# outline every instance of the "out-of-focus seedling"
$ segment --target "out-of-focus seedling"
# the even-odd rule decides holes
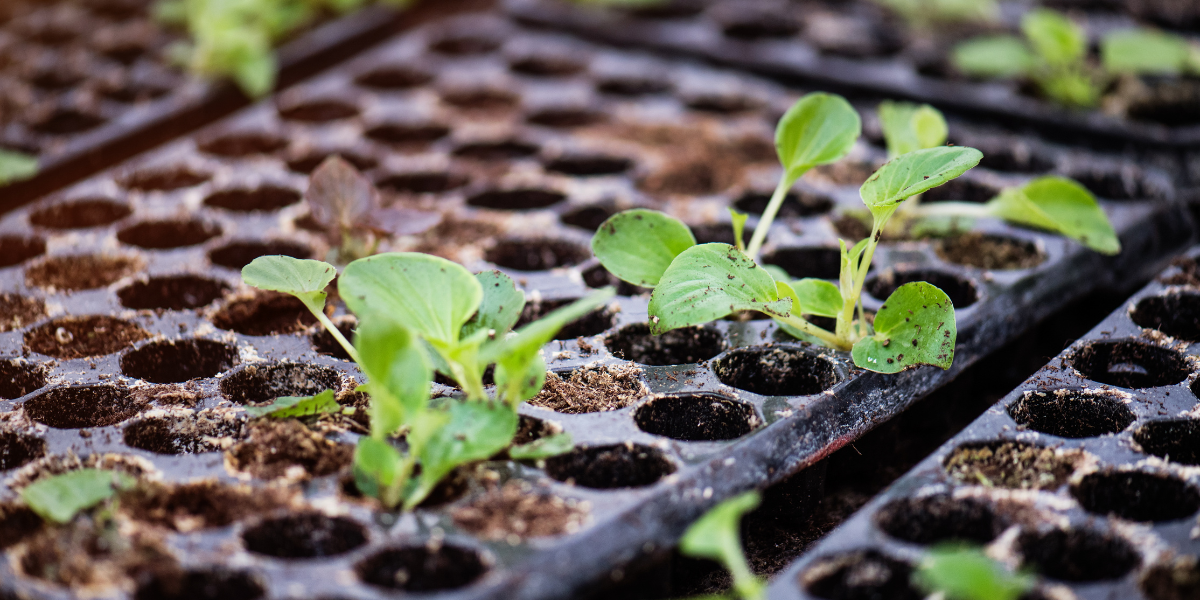
[[[932,597],[939,597],[945,600],[1015,600],[1030,590],[1034,584],[1034,579],[1028,575],[1013,573],[984,554],[979,548],[945,546],[932,549],[921,562],[918,569],[913,573],[913,584]]]
[[[995,21],[999,15],[999,6],[995,0],[873,0],[878,4],[888,8],[900,15],[910,26],[925,29],[941,24],[966,23],[985,23]]]
[[[78,512],[92,507],[112,497],[119,491],[133,486],[135,482],[133,478],[123,473],[112,471],[93,469],[81,469],[37,480],[24,488],[19,494],[28,507],[46,520],[58,523],[68,523]]]
[[[1021,25],[1024,39],[1009,35],[985,36],[966,41],[955,47],[952,53],[952,61],[959,70],[968,75],[986,78],[1023,77],[1035,82],[1045,96],[1063,105],[1075,107],[1093,107],[1099,103],[1104,75],[1087,62],[1087,40],[1083,30],[1064,15],[1049,9],[1035,9],[1024,16]]]
[[[1200,47],[1179,36],[1148,29],[1130,29],[1111,32],[1102,39],[1100,48],[1102,63],[1105,69],[1115,74],[1182,75],[1187,74],[1200,75]]]
[[[38,158],[19,152],[0,149],[0,187],[14,182],[30,178],[38,173]]]
[[[689,527],[680,541],[679,551],[684,555],[717,561],[731,573],[733,583],[730,595],[713,595],[696,598],[691,600],[713,600],[729,598],[744,600],[760,600],[764,597],[765,587],[764,582],[753,574],[744,554],[740,538],[740,521],[746,513],[756,508],[760,502],[760,494],[755,490],[729,499],[715,506]]]

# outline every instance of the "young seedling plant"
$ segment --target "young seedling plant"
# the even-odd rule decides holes
[[[243,281],[254,287],[291,294],[301,300],[360,367],[368,381],[358,389],[369,394],[370,436],[360,438],[355,455],[355,479],[360,490],[389,506],[410,510],[422,502],[443,478],[459,466],[489,458],[507,449],[513,459],[536,459],[571,451],[572,443],[568,434],[559,434],[518,446],[511,445],[518,428],[517,407],[541,391],[547,368],[540,351],[564,325],[603,305],[614,291],[603,289],[513,331],[525,304],[524,295],[509,277],[495,270],[474,275],[452,261],[419,253],[385,253],[350,262],[338,278],[338,294],[360,321],[352,345],[324,314],[326,290],[338,271],[325,262],[278,256],[259,257],[242,269]],[[458,382],[463,397],[430,399],[434,370]],[[489,365],[494,365],[494,392],[489,394],[483,378]],[[403,451],[392,442],[395,436],[403,436]]]
[[[945,600],[1016,600],[1031,590],[1034,584],[1034,578],[1025,574],[1011,572],[998,562],[993,560],[978,548],[949,545],[936,547],[929,552],[912,576],[914,585],[933,597],[939,597]]]
[[[921,237],[927,235],[941,235],[970,227],[974,218],[995,218],[1011,223],[1057,233],[1076,240],[1098,252],[1110,255],[1120,253],[1120,244],[1116,232],[1093,194],[1079,183],[1067,178],[1056,176],[1041,176],[1023,185],[1008,188],[986,203],[960,202],[921,203],[919,195],[912,197],[898,209],[884,237]],[[942,114],[932,106],[886,101],[877,109],[890,159],[921,149],[938,147],[946,143],[948,127]],[[852,216],[868,222],[870,215],[851,212]]]
[[[886,163],[863,183],[859,193],[873,220],[871,235],[851,247],[841,242],[841,267],[838,284],[812,278],[791,282],[776,278],[756,262],[767,232],[789,189],[808,169],[844,158],[862,131],[857,112],[840,96],[815,92],[800,99],[782,118],[776,130],[776,147],[784,171],[747,248],[718,243],[697,245],[689,228],[680,221],[656,211],[637,209],[616,214],[601,226],[592,240],[593,251],[607,270],[626,282],[654,288],[649,303],[650,328],[653,334],[710,322],[739,311],[752,310],[770,315],[791,335],[839,350],[850,351],[856,366],[877,372],[894,373],[923,363],[948,368],[952,365],[956,332],[953,305],[945,293],[927,282],[913,282],[899,287],[884,303],[871,326],[864,317],[860,294],[883,228],[903,201],[959,176],[977,164],[983,155],[975,148],[941,147],[908,152]],[[828,331],[809,322],[803,314],[835,318],[835,331]],[[735,235],[740,239],[743,219],[734,219]]]
[[[720,600],[724,599],[761,600],[765,595],[765,586],[762,580],[753,574],[747,561],[741,543],[739,523],[744,515],[758,506],[762,497],[756,490],[729,499],[715,506],[690,526],[680,541],[680,552],[687,556],[718,561],[731,573],[733,584],[729,595],[711,595],[694,598],[690,600]]]

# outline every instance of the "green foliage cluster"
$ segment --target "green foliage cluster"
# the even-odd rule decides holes
[[[176,45],[172,50],[173,57],[193,71],[201,75],[232,78],[248,96],[258,98],[274,89],[278,68],[274,47],[289,35],[312,22],[323,13],[341,14],[360,8],[372,0],[160,0],[155,6],[155,16],[161,22],[187,29],[191,41]],[[377,0],[396,6],[405,6],[411,0]]]
[[[257,288],[291,294],[301,300],[360,367],[369,381],[359,388],[370,396],[371,433],[359,441],[355,457],[355,477],[360,490],[390,506],[411,509],[423,501],[441,480],[458,466],[492,457],[507,448],[512,458],[535,459],[569,451],[573,445],[566,433],[511,448],[518,426],[517,406],[541,391],[547,369],[540,350],[566,324],[601,306],[613,293],[611,289],[599,291],[513,331],[525,304],[524,295],[509,277],[495,270],[474,275],[454,262],[420,253],[385,253],[350,262],[338,278],[338,294],[360,321],[352,345],[325,315],[326,289],[337,273],[336,268],[324,262],[279,256],[258,257],[242,270],[244,282]],[[281,409],[301,415],[331,407],[331,390],[311,398],[278,400],[268,412],[276,417]],[[463,391],[463,398],[430,399],[434,371],[456,380]],[[484,372],[493,364],[495,393],[485,390]],[[405,439],[403,452],[393,440],[398,434]]]
[[[1046,97],[1066,106],[1088,108],[1098,105],[1104,89],[1113,76],[1123,74],[1200,74],[1200,48],[1177,36],[1149,29],[1129,29],[1110,32],[1101,41],[1101,64],[1096,66],[1088,60],[1088,41],[1085,31],[1060,12],[1044,8],[1031,11],[1023,17],[1021,25],[1023,38],[1009,35],[982,36],[959,44],[952,51],[952,62],[962,72],[975,77],[990,78],[1024,77],[1035,83]]]
[[[918,570],[913,573],[913,583],[928,594],[938,594],[946,600],[1016,600],[1033,588],[1034,578],[1028,575],[1010,572],[1002,565],[988,557],[979,548],[948,546],[933,548],[920,564]]]

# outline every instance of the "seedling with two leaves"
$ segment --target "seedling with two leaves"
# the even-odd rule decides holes
[[[884,237],[912,237],[935,236],[970,228],[974,218],[995,218],[1011,223],[1057,233],[1075,240],[1098,252],[1110,255],[1120,253],[1120,243],[1115,231],[1093,194],[1079,183],[1067,178],[1056,176],[1041,176],[1023,185],[1008,188],[986,203],[960,202],[920,203],[920,195],[910,198],[897,211]],[[890,159],[916,150],[941,146],[947,139],[948,127],[943,115],[933,107],[900,102],[884,101],[877,110]],[[849,212],[853,216],[867,223],[871,217],[864,212]]]
[[[755,310],[771,316],[791,335],[839,350],[850,350],[856,366],[891,374],[923,363],[948,368],[952,364],[956,332],[953,305],[944,292],[927,282],[913,282],[899,287],[886,301],[871,326],[864,317],[860,293],[883,229],[902,202],[954,178],[976,165],[983,155],[972,148],[942,147],[907,152],[884,165],[863,184],[859,193],[873,219],[872,234],[850,248],[842,241],[839,284],[811,278],[790,282],[755,262],[767,232],[790,188],[803,174],[816,166],[835,162],[847,154],[862,131],[857,112],[840,96],[814,92],[800,99],[782,118],[776,130],[776,149],[785,171],[748,245],[696,244],[690,229],[680,221],[658,212],[638,209],[617,214],[604,223],[592,240],[593,251],[607,270],[626,282],[654,288],[649,304],[650,328],[655,335],[681,327],[704,324],[739,311]],[[813,324],[802,315],[836,318],[836,329],[830,332]],[[733,220],[739,242],[744,217]]]
[[[512,458],[535,459],[570,451],[570,437],[564,433],[521,446],[511,447],[518,425],[517,406],[540,392],[547,368],[540,351],[564,325],[604,304],[613,290],[602,290],[513,331],[525,304],[524,295],[509,277],[495,270],[473,275],[452,261],[417,253],[387,253],[360,259],[347,265],[338,279],[338,293],[360,322],[352,345],[324,314],[325,288],[333,281],[337,269],[328,263],[277,256],[260,257],[242,269],[244,282],[257,288],[292,294],[301,300],[360,367],[369,381],[359,388],[370,395],[371,436],[360,439],[355,457],[355,477],[360,490],[391,507],[401,505],[408,511],[425,499],[445,476],[461,465],[487,459],[506,449]],[[464,397],[430,400],[434,370],[457,381]],[[490,396],[484,385],[484,372],[494,364],[495,391]],[[405,452],[398,450],[390,440],[395,435],[404,435]]]
[[[1181,37],[1150,29],[1130,29],[1114,31],[1105,35],[1100,41],[1101,63],[1099,67],[1088,62],[1087,36],[1083,29],[1061,13],[1048,9],[1038,9],[1026,14],[1022,21],[1023,39],[1009,35],[985,36],[966,41],[954,47],[951,59],[956,68],[968,75],[985,78],[1023,77],[1034,82],[1046,97],[1066,106],[1088,108],[1098,105],[1105,88],[1114,76],[1124,74],[1176,75],[1200,74],[1200,47]]]

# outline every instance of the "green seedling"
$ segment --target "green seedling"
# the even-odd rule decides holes
[[[1111,32],[1102,39],[1100,48],[1102,64],[1107,71],[1117,74],[1180,75],[1200,75],[1200,47],[1179,36],[1148,29],[1129,29]]]
[[[32,177],[38,173],[38,158],[19,152],[0,149],[0,186],[2,186]]]
[[[462,465],[491,457],[507,448],[512,458],[537,459],[569,451],[572,446],[569,435],[554,436],[520,446],[511,446],[518,427],[517,407],[540,392],[547,368],[540,351],[564,325],[599,307],[612,296],[612,290],[602,290],[513,331],[525,304],[524,295],[509,277],[495,270],[474,275],[452,261],[417,253],[388,253],[357,260],[346,266],[338,281],[339,295],[359,319],[354,345],[345,340],[324,315],[324,288],[331,282],[337,269],[322,262],[278,256],[260,257],[243,269],[243,279],[248,285],[295,295],[316,315],[362,369],[368,380],[360,389],[370,395],[371,435],[359,441],[355,459],[356,481],[363,492],[391,506],[402,505],[407,511],[420,503],[448,473]],[[435,369],[459,383],[464,398],[430,400],[430,387]],[[484,385],[484,372],[494,364],[495,390],[490,395]],[[401,433],[407,448],[403,453],[388,440]]]
[[[172,47],[171,54],[177,61],[199,75],[232,78],[247,96],[257,98],[266,95],[274,88],[278,70],[277,58],[274,53],[274,46],[300,29],[309,25],[323,12],[343,13],[362,7],[369,0],[160,0],[155,6],[155,15],[160,22],[186,29],[191,40]],[[378,0],[383,3],[401,7],[407,5],[410,0]]]
[[[716,560],[732,574],[733,585],[730,596],[718,595],[705,596],[702,600],[715,600],[728,597],[743,600],[761,600],[765,595],[765,586],[763,581],[752,573],[741,546],[739,523],[744,515],[758,506],[760,502],[760,494],[754,490],[729,499],[715,506],[689,527],[680,541],[680,551],[685,555],[697,558]]]
[[[336,264],[344,264],[376,253],[380,240],[388,234],[379,224],[389,222],[384,213],[388,210],[382,207],[378,192],[374,185],[351,164],[336,154],[325,159],[311,174],[305,196],[312,220],[326,229],[327,236],[335,248],[327,258]]]
[[[995,0],[875,0],[876,3],[892,10],[901,16],[910,26],[922,29],[927,29],[940,24],[961,23],[985,23],[997,20],[999,13],[999,6]]]
[[[599,228],[591,246],[602,264],[620,280],[654,289],[648,306],[651,333],[660,334],[673,329],[707,323],[739,311],[758,311],[773,317],[784,330],[801,339],[850,352],[858,367],[891,374],[922,363],[947,368],[952,364],[956,331],[953,306],[946,294],[929,283],[915,282],[898,287],[876,315],[873,329],[863,316],[861,291],[883,229],[902,202],[961,175],[978,163],[983,154],[972,148],[940,147],[908,152],[886,163],[863,184],[859,193],[873,220],[872,235],[850,248],[842,242],[839,284],[811,278],[790,282],[755,261],[783,198],[796,180],[813,167],[838,160],[847,154],[860,133],[860,117],[842,97],[815,92],[800,99],[782,118],[776,132],[776,148],[785,172],[746,249],[726,244],[695,244],[694,236],[684,224],[664,214],[639,208],[614,215]],[[811,323],[803,315],[835,318],[837,326],[832,333]]]
[[[294,418],[342,412],[342,407],[336,402],[334,390],[326,390],[313,396],[303,397],[278,397],[271,404],[263,406],[247,406],[245,410],[250,417],[263,417],[279,419]]]
[[[1078,241],[1095,251],[1107,254],[1119,254],[1120,244],[1114,229],[1093,195],[1081,185],[1070,179],[1053,176],[1045,176],[1018,187],[1009,188],[987,203],[943,202],[921,205],[919,196],[913,197],[898,210],[886,234],[895,237],[934,235],[969,226],[971,219],[989,217],[1060,234]],[[890,158],[920,149],[939,147],[946,142],[948,130],[944,117],[934,107],[898,102],[884,102],[879,106],[878,113]],[[862,213],[850,213],[861,220],[869,222],[869,215]]]
[[[1022,21],[1023,39],[1009,35],[985,36],[966,41],[956,46],[952,53],[952,61],[959,70],[968,75],[986,78],[1024,77],[1034,82],[1048,98],[1067,106],[1088,108],[1098,105],[1104,81],[1103,74],[1087,63],[1087,40],[1084,31],[1061,13],[1048,9],[1036,9],[1025,15]]]
[[[980,549],[945,546],[932,549],[920,564],[918,570],[913,573],[913,583],[928,594],[939,594],[946,600],[1015,600],[1031,590],[1034,584],[1034,578],[1027,575],[1012,573],[1003,566],[985,555]]]
[[[132,487],[135,482],[132,477],[118,472],[94,469],[80,469],[38,480],[24,488],[20,493],[21,498],[29,508],[46,520],[58,523],[68,523],[78,512],[92,507],[114,496],[118,491]]]

